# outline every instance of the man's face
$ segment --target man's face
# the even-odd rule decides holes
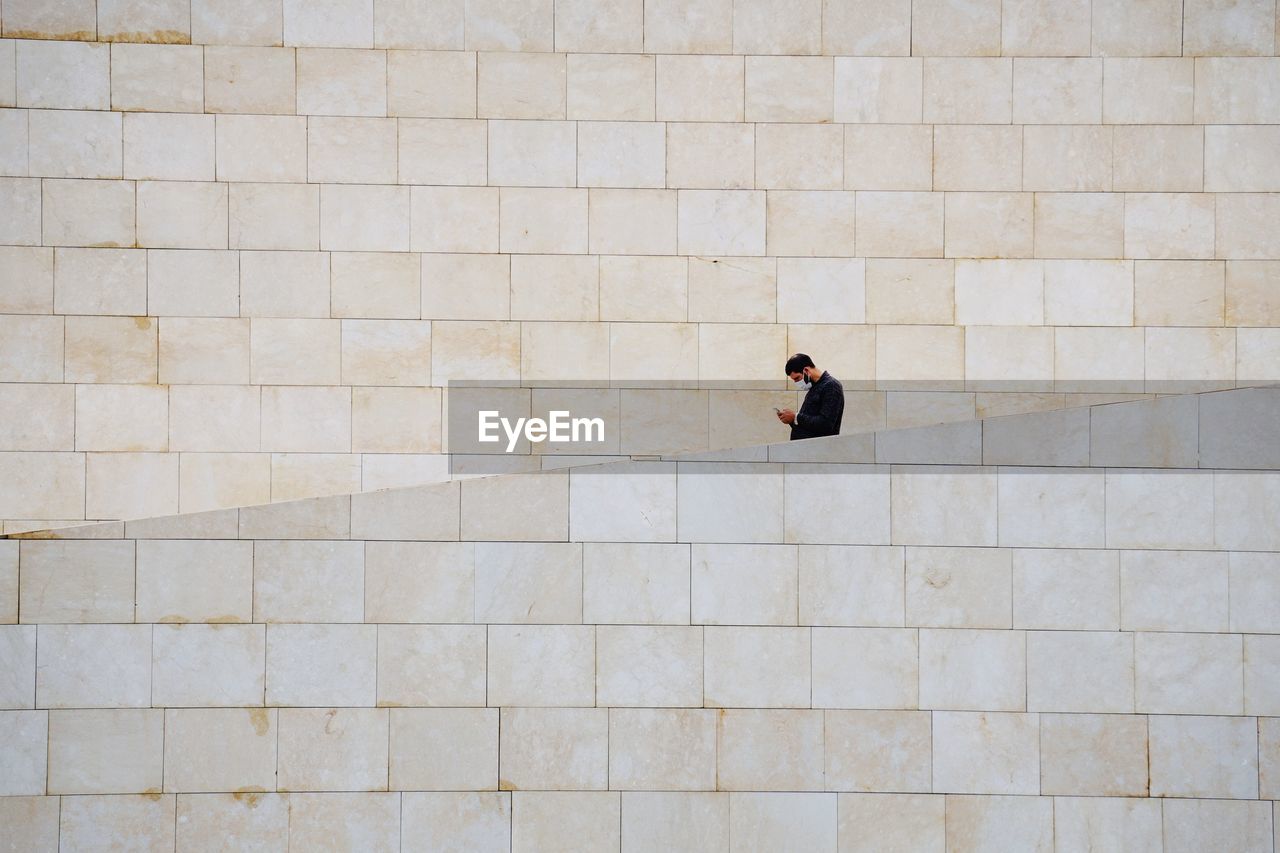
[[[800,371],[791,373],[789,375],[790,380],[797,383],[806,380],[808,368],[805,368]]]

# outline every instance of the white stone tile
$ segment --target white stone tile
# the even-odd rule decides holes
[[[477,55],[477,113],[480,118],[539,120],[565,119],[566,114],[567,76],[565,55],[558,53],[538,53],[482,52]]]
[[[946,231],[944,246],[945,254],[953,257],[982,259],[972,263],[986,265],[992,270],[998,270],[1006,261],[984,259],[1029,258],[1034,254],[1033,199],[1030,193],[963,192],[947,194],[944,203],[944,219],[954,225]],[[1015,302],[1015,310],[1027,308],[1025,299]],[[1026,319],[1025,324],[1039,324]]]
[[[154,793],[146,796],[88,796],[68,798],[61,812],[58,833],[59,840],[71,846],[91,846],[107,838],[118,844],[133,843],[158,849],[174,846],[175,830],[176,797]]]
[[[287,827],[289,842],[299,846],[309,847],[331,845],[389,852],[396,849],[399,837],[400,815],[400,797],[395,793],[320,793],[316,794],[295,794],[288,797],[289,822]]]
[[[749,707],[788,708],[807,707],[810,703],[810,633],[808,629],[772,627],[707,627],[705,631],[705,661],[704,690],[706,707]]]
[[[1011,121],[1013,96],[1013,60],[1008,58],[931,57],[924,60],[923,77],[923,121],[934,124],[1007,124]]]
[[[873,708],[907,709],[918,707],[919,653],[917,631],[909,629],[885,628],[816,628],[813,632],[812,648],[813,692],[813,707],[834,708]],[[858,788],[858,790],[878,790],[874,788]]]
[[[1086,469],[1040,468],[1001,468],[999,475],[999,543],[1003,546],[1042,547],[1102,547],[1105,543],[1106,488],[1104,472]]]
[[[518,188],[503,188],[500,194],[499,219],[501,226],[499,236],[500,251],[515,253],[580,254],[587,252],[588,192],[584,189],[541,187]],[[452,249],[456,251],[481,251],[481,249]]]
[[[111,49],[111,96],[113,109],[184,112],[201,112],[203,105],[203,50],[197,45],[173,44],[129,44],[115,43]]]
[[[922,629],[920,640],[920,708],[1007,711],[1023,711],[1026,706],[1026,661],[1025,642],[1022,631],[953,629]]]
[[[944,125],[935,126],[934,141],[934,190],[1013,191],[1021,189],[1022,160],[1022,127],[998,124],[982,125]]]
[[[840,794],[838,799],[839,817],[838,830],[842,853],[867,853],[895,847],[938,853],[945,848],[945,801],[943,797],[917,794],[865,794]]]
[[[1257,750],[1257,722],[1250,718],[1172,715],[1149,717],[1151,796],[1251,799],[1258,795]]]
[[[361,708],[286,708],[279,711],[277,786],[282,791],[375,791],[387,788],[389,735],[389,718],[387,709]],[[318,829],[314,815],[309,822],[313,829]],[[292,840],[298,841],[295,828],[291,829]],[[353,844],[364,849],[372,849],[368,844]],[[302,814],[292,813],[300,819],[306,814]]]
[[[1194,84],[1194,64],[1192,60],[1177,57],[1179,50],[1173,50],[1171,58],[1118,58],[1104,60],[1103,121],[1109,124],[1142,124],[1191,123],[1193,116]]]
[[[822,711],[726,710],[718,714],[718,787],[722,790],[769,790],[822,791],[824,770],[824,716]]]
[[[135,193],[132,181],[46,180],[41,182],[42,196],[32,195],[30,199],[43,218],[42,240],[33,235],[29,240],[20,218],[5,233],[12,243],[34,244],[38,241],[48,245],[80,245],[110,247],[129,247],[141,242],[135,236]],[[5,198],[12,208],[20,211],[29,200],[25,198]],[[12,190],[35,189],[35,181],[28,184],[10,183]]]
[[[488,152],[489,160],[488,179],[491,184],[515,187],[572,187],[577,185],[577,150],[576,123],[561,121],[534,121],[490,120],[489,125]]]
[[[476,56],[475,52],[423,50],[393,50],[388,52],[388,115],[454,118],[475,118],[477,87]]]
[[[597,702],[603,706],[680,707],[701,705],[703,689],[703,630],[699,627],[619,625],[598,627],[596,691]]]
[[[831,122],[833,115],[833,62],[829,57],[785,55],[781,56],[747,56],[745,63],[745,120],[755,122]],[[810,11],[818,11],[816,0],[805,0]],[[753,5],[761,0],[747,0]]]
[[[767,253],[777,255],[821,256],[836,257],[851,255],[854,242],[854,224],[856,215],[855,193],[844,191],[779,191],[768,192],[767,209]]]
[[[827,711],[825,719],[826,789],[843,791],[927,791],[931,789],[930,769],[931,759],[931,714],[914,711]]]
[[[835,58],[834,106],[835,121],[850,123],[914,123],[922,120],[923,88],[923,61],[917,57],[842,57]]]
[[[733,42],[735,52],[771,54],[815,54],[821,52],[820,37],[822,14],[822,4],[814,0],[796,4],[777,3],[772,0],[749,0],[735,3],[733,21]]]
[[[158,706],[242,707],[262,704],[265,690],[265,627],[260,625],[157,625],[154,629],[152,656],[152,700]]]
[[[891,473],[892,519],[892,539],[897,544],[932,544],[994,546],[997,540],[996,470],[991,468],[956,469],[924,466],[895,466]]]
[[[522,626],[491,626],[489,630],[488,659],[488,702],[500,706],[592,706],[595,701],[595,628],[591,626]]]
[[[1102,117],[1103,75],[1104,60],[1098,58],[1030,58],[1015,60],[1012,118],[1022,124],[1075,124],[1098,123]]]
[[[326,319],[259,318],[253,320],[250,333],[251,381],[255,384],[323,386],[337,385],[341,377],[341,339],[342,321]],[[279,450],[295,449],[275,443],[282,438],[264,429],[263,442],[264,449]],[[264,416],[269,411],[264,404]],[[270,395],[264,403],[270,402]]]
[[[1147,720],[1141,716],[1101,714],[1055,714],[1041,716],[1041,793],[1045,795],[1142,796],[1148,793]]]
[[[654,119],[656,104],[656,58],[651,56],[633,56],[613,53],[595,54],[570,53],[567,59],[567,106],[566,117],[572,120],[645,121]]]
[[[492,789],[497,786],[499,709],[414,708],[390,710],[390,753],[389,786],[394,789],[466,791]]]
[[[1136,633],[1135,638],[1136,685],[1136,709],[1140,712],[1167,714],[1239,714],[1243,711],[1242,642],[1240,635],[1179,633]]]
[[[1200,194],[1183,194],[1135,193],[1126,195],[1125,208],[1125,255],[1136,258],[1207,258],[1212,256],[1215,236],[1214,211],[1211,196]]]
[[[49,769],[48,790],[50,794],[92,794],[157,793],[162,787],[163,746],[165,736],[164,711],[148,710],[84,710],[51,712],[49,722]]]
[[[293,49],[268,46],[279,43],[279,35],[258,41],[221,40],[210,32],[193,43],[205,44],[204,94],[206,112],[213,113],[274,114],[294,114],[296,107],[296,57]],[[236,10],[239,23],[253,27],[255,17],[270,17],[272,10],[270,6],[252,8],[242,0],[229,0],[245,8]],[[195,0],[192,5],[193,26],[198,37],[203,12],[211,12],[207,5],[220,0]],[[231,15],[219,22],[234,26],[238,22]],[[276,33],[279,26],[279,7],[276,7]]]
[[[1116,551],[1048,549],[1015,549],[1012,558],[1013,582],[1013,626],[1020,628],[1118,630],[1120,621],[1119,584],[1119,557]]]
[[[372,625],[273,625],[267,635],[266,660],[266,699],[268,705],[320,706],[325,705],[354,706],[373,706],[376,700],[377,630]]]
[[[952,711],[938,711],[933,714],[933,790],[937,792],[983,794],[1037,794],[1040,789],[1040,714],[981,713]]]
[[[325,48],[301,48],[296,53],[297,84],[296,109],[298,114],[333,116],[383,116],[387,114],[387,89],[386,54],[381,51],[365,51]]]
[[[1211,55],[1273,55],[1275,51],[1275,28],[1271,3],[1255,1],[1238,4],[1226,4],[1213,0],[1189,0],[1184,9],[1183,53],[1188,56]]]
[[[901,548],[878,546],[801,545],[799,549],[799,620],[802,625],[834,625],[890,627],[902,625],[904,612],[903,553]]]
[[[1104,192],[1111,190],[1113,171],[1113,130],[1105,125],[1031,125],[1024,127],[1023,140],[1022,187],[1026,190],[1075,192],[1079,191]]]
[[[485,693],[485,629],[477,626],[429,625],[381,625],[378,632],[378,704],[382,706],[470,706],[483,704]]]
[[[1205,548],[1213,546],[1212,514],[1213,510],[1213,479],[1208,472],[1109,469],[1106,474],[1107,545],[1113,547]]]
[[[1277,605],[1280,594],[1280,558],[1273,554],[1255,553],[1231,553],[1229,557],[1230,630],[1253,633],[1280,633],[1277,627],[1280,616],[1280,609]]]
[[[1121,849],[1144,853],[1155,853],[1163,849],[1161,832],[1162,804],[1160,800],[1128,798],[1060,797],[1054,799],[1054,828],[1056,844],[1068,850],[1106,849],[1104,845],[1115,844]]]
[[[506,793],[486,792],[482,793],[406,793],[401,795],[403,816],[400,828],[402,843],[429,849],[509,849],[511,838],[511,795]]]
[[[213,116],[195,115],[129,113],[124,118],[124,152],[123,169],[124,177],[146,180],[177,180],[212,181],[215,175],[215,120]]]
[[[1271,816],[1264,803],[1222,801],[1218,800],[1171,800],[1164,801],[1164,837],[1168,839],[1166,849],[1171,853],[1188,853],[1208,845],[1228,844],[1234,849],[1264,852],[1274,841]]]
[[[136,573],[136,619],[141,622],[250,622],[252,617],[253,547],[249,542],[219,541],[150,540],[137,542]]]
[[[745,98],[745,62],[740,56],[683,56],[663,55],[658,58],[656,79],[657,95],[656,118],[661,121],[740,122],[744,120]]]
[[[151,625],[44,625],[39,628],[37,643],[36,706],[49,708],[148,707],[151,701]]]
[[[906,548],[905,561],[906,605],[905,612],[906,624],[916,626],[961,628],[1008,628],[1011,624],[1011,556],[1008,550],[964,548]]]
[[[258,791],[274,788],[276,779],[276,750],[275,713],[261,709],[225,709],[186,708],[165,710],[164,715],[165,789],[176,792],[199,791]]]
[[[1122,628],[1126,630],[1151,631],[1226,631],[1228,626],[1228,554],[1187,551],[1126,551],[1121,553],[1121,588]]]
[[[6,625],[0,628],[0,661],[4,661],[4,674],[0,681],[0,709],[34,709],[36,660],[36,626]],[[16,601],[8,620],[13,621],[16,614]]]
[[[321,188],[321,207],[320,236],[322,249],[340,251],[405,251],[410,249],[410,193],[408,187],[381,186],[350,186],[326,185]]]
[[[608,747],[609,751],[609,786],[618,790],[672,791],[713,790],[716,786],[717,764],[717,712],[709,709],[614,708],[609,711]]]
[[[650,853],[666,850],[727,849],[729,841],[729,794],[704,792],[627,792],[622,795],[622,845],[628,850],[638,850]]]
[[[353,0],[341,0],[317,7],[295,0],[284,0],[283,13],[283,35],[285,44],[304,46],[361,47],[372,47],[373,29],[373,5]]]
[[[122,171],[122,137],[121,116],[113,112],[57,110],[30,110],[27,130],[29,157],[29,174],[36,177],[65,178],[120,178]]]
[[[46,542],[24,541],[19,548],[21,566],[19,612],[21,621],[31,623],[132,622],[134,606],[134,543],[121,541],[78,541]]]
[[[583,547],[584,586],[583,622],[591,623],[688,624],[690,617],[690,546],[686,544],[586,543]]]
[[[735,793],[731,795],[730,824],[731,842],[730,849],[734,851],[751,851],[765,849],[780,849],[793,843],[807,850],[835,850],[837,827],[836,794],[780,793]]]
[[[609,780],[609,711],[602,708],[504,708],[502,714],[499,773],[499,788],[503,790],[605,790]]]
[[[108,109],[110,98],[110,45],[74,41],[22,40],[16,44],[17,90],[16,106],[63,109]],[[5,34],[12,37],[17,26],[10,26],[11,17],[6,15]]]
[[[1134,706],[1134,651],[1132,634],[1115,632],[1035,631],[1027,633],[1027,710],[1099,713],[1132,713]]]
[[[680,538],[693,542],[777,542],[783,539],[783,501],[781,472],[760,463],[681,463],[677,483],[678,530]]]
[[[576,849],[615,853],[620,849],[621,800],[618,792],[592,791],[546,791],[542,792],[518,792],[512,795],[511,835],[510,846],[512,853],[531,853],[535,851]]]
[[[797,617],[797,552],[793,545],[693,545],[691,583],[692,621],[696,624],[746,625],[795,625]]]
[[[137,190],[137,245],[152,248],[227,249],[229,224],[227,185],[207,182],[156,182],[139,182]]]

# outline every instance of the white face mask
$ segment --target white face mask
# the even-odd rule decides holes
[[[808,378],[807,374],[802,374],[802,379],[793,383],[797,388],[801,388],[807,390],[811,387],[811,383]]]

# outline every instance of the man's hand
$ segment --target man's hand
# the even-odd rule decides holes
[[[790,425],[794,424],[796,413],[789,409],[782,409],[777,414],[778,419],[785,424]]]

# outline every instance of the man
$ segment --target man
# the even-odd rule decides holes
[[[777,410],[777,416],[780,421],[791,426],[790,440],[804,439],[838,434],[844,406],[843,389],[841,383],[828,372],[817,368],[809,355],[798,352],[788,359],[784,368],[787,375],[797,386],[808,390],[798,413],[788,409]]]

